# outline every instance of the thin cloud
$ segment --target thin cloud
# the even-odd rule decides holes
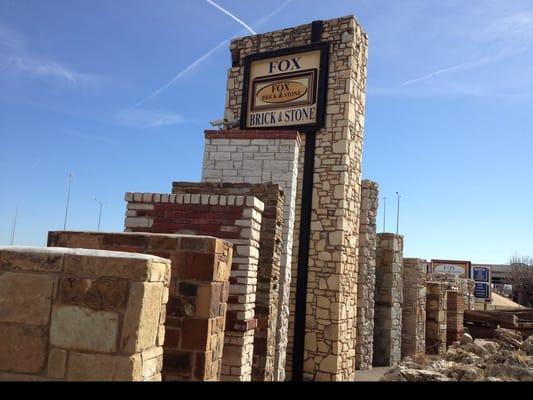
[[[92,134],[88,134],[80,132],[76,130],[72,130],[68,129],[70,130],[64,130],[63,133],[69,136],[80,138],[86,140],[109,144],[118,144],[119,142],[110,138],[103,136]]]
[[[417,78],[405,81],[400,84],[400,86],[405,86],[424,81],[428,80],[440,75],[459,71],[463,71],[468,70],[482,66],[488,64],[493,63],[501,59],[503,57],[484,57],[474,62],[464,63],[453,66],[435,71]]]
[[[5,74],[18,75],[29,77],[51,79],[61,82],[73,85],[84,84],[96,84],[102,79],[96,75],[78,72],[60,63],[53,60],[34,56],[28,52],[24,37],[14,30],[4,25],[0,24],[0,71]]]
[[[249,31],[253,34],[257,33],[250,27],[245,23],[234,15],[211,0],[206,0],[207,2],[215,7],[239,23]]]
[[[21,55],[8,55],[0,54],[0,59],[2,70],[18,74],[36,77],[54,79],[71,84],[95,84],[99,82],[100,78],[94,75],[77,72],[65,66],[53,61],[45,59],[39,59]]]
[[[168,82],[148,96],[138,102],[131,107],[135,108],[145,103],[149,100],[157,96],[171,86],[183,76],[187,73],[193,70],[204,61],[207,59],[220,48],[229,42],[234,36],[242,33],[242,30],[221,42],[194,61],[181,71]],[[294,0],[287,0],[287,1],[267,15],[263,17],[255,23],[253,24],[258,26],[262,25],[292,2]]]
[[[171,112],[167,112],[155,110],[139,109],[127,109],[129,110],[124,110],[116,114],[116,119],[120,124],[128,126],[147,128],[161,127],[179,124],[185,122],[185,119],[181,115]]]

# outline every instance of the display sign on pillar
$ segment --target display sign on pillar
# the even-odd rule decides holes
[[[293,128],[301,131],[308,130],[316,130],[323,127],[327,76],[328,43],[316,43],[309,45],[255,54],[245,58],[244,85],[241,118],[241,129],[282,129]]]

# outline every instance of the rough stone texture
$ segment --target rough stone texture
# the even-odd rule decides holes
[[[61,248],[0,247],[0,284],[5,286],[0,299],[0,380],[87,380],[91,381],[114,380],[132,381],[159,380],[162,363],[162,348],[153,332],[158,330],[167,299],[163,294],[168,288],[170,273],[170,261],[160,257],[107,251]],[[136,296],[136,286],[143,286]],[[120,339],[126,337],[126,342]]]
[[[449,346],[455,342],[460,341],[461,338],[464,332],[464,310],[465,308],[464,295],[456,291],[450,290],[447,294],[447,345]]]
[[[262,218],[260,238],[259,261],[257,276],[257,286],[255,308],[255,316],[257,320],[257,326],[254,336],[254,347],[252,371],[252,381],[274,381],[274,366],[276,346],[276,334],[278,317],[280,278],[280,266],[283,244],[282,236],[284,208],[284,197],[279,185],[271,184],[215,183],[201,183],[173,182],[173,194],[188,194],[247,195],[252,195],[264,202],[264,209]],[[246,146],[237,146],[237,152],[246,150]],[[217,146],[214,138],[209,140],[215,143],[209,146]],[[205,155],[208,159],[213,152]],[[235,281],[239,276],[231,278]]]
[[[163,344],[163,364],[162,377],[164,381],[186,380],[211,381],[219,380],[224,342],[224,329],[229,288],[229,278],[232,259],[232,246],[229,242],[212,237],[202,236],[142,233],[57,232],[49,232],[48,246],[72,247],[81,244],[99,249],[151,254],[171,259],[170,289],[167,293],[168,299],[166,314],[161,321],[152,325],[150,318],[157,315],[146,312],[143,319],[132,319],[146,322],[147,329],[144,329],[143,340],[151,340],[156,333],[158,344]],[[113,291],[107,289],[109,283],[104,280],[95,280],[91,286],[83,280],[79,281],[67,279],[62,291],[69,301],[76,303],[82,299],[98,309],[103,302],[114,309],[124,302],[123,287]],[[139,295],[146,289],[140,282],[133,290]],[[83,285],[87,287],[82,294],[78,293]],[[157,331],[149,330],[151,326],[159,327]],[[139,329],[135,324],[131,324],[131,329]]]
[[[376,222],[378,206],[378,184],[368,180],[362,180],[361,185],[361,203],[359,237],[359,256],[358,279],[357,322],[356,355],[355,368],[363,370],[372,368],[373,352],[374,318],[374,309],[375,305],[374,294],[375,290],[376,246]]]
[[[285,366],[289,310],[289,301],[291,274],[291,267],[298,165],[301,139],[298,133],[293,131],[281,131],[231,130],[229,131],[206,131],[206,141],[202,176],[204,181],[209,182],[239,183],[244,182],[272,182],[278,185],[284,191],[283,219],[278,293],[276,330],[274,359],[272,362],[274,370],[272,380],[283,380],[285,375]],[[257,374],[264,374],[258,367],[254,367],[254,379],[260,379]],[[270,369],[266,367],[264,380],[270,380]],[[265,361],[265,365],[271,363],[268,355]]]
[[[425,353],[426,321],[426,287],[427,265],[425,260],[413,258],[403,258],[403,294],[402,317],[402,358]]]
[[[453,274],[446,274],[439,273],[435,274],[428,274],[428,281],[446,282],[448,290],[453,290],[458,292],[464,296],[465,310],[475,310],[475,305],[474,288],[475,284],[474,280],[470,279],[460,278]]]
[[[375,304],[373,366],[389,366],[398,363],[401,358],[402,316],[403,290],[402,264],[403,244],[403,236],[390,233],[377,234],[376,263],[376,279]]]
[[[447,318],[446,314],[447,304],[447,283],[443,282],[427,282],[426,313],[426,354],[442,354],[446,352],[447,328]]]
[[[213,236],[227,240],[233,244],[233,255],[224,340],[224,346],[221,375],[221,380],[237,380],[250,381],[253,357],[253,337],[257,322],[254,316],[261,224],[264,203],[254,196],[244,196],[205,194],[189,194],[126,193],[125,199],[128,203],[125,224],[127,232],[183,233]],[[212,279],[217,272],[216,268],[205,279]],[[239,365],[235,366],[235,352],[239,355]]]
[[[306,337],[315,337],[320,346],[307,345],[304,351],[304,380],[352,380],[354,376],[356,327],[358,243],[360,199],[360,182],[365,100],[367,52],[367,37],[353,16],[323,21],[323,30],[319,39],[330,44],[329,69],[325,127],[316,133],[316,150],[313,195],[306,317]],[[228,72],[226,111],[239,119],[241,110],[244,66],[243,57],[256,53],[304,45],[311,43],[311,23],[273,32],[234,39],[230,47],[233,54],[237,55],[235,64]],[[290,317],[287,354],[287,376],[291,378],[292,370],[293,317]],[[293,250],[291,285],[294,289],[296,284],[297,248],[299,230],[295,229]],[[294,304],[291,290],[291,314],[293,315]],[[301,182],[302,174],[297,178]]]

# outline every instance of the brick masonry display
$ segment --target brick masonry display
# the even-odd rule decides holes
[[[229,287],[229,278],[232,259],[232,244],[224,240],[205,236],[140,233],[112,233],[57,231],[48,234],[48,246],[59,247],[78,247],[149,254],[160,256],[171,260],[171,272],[169,298],[164,317],[165,329],[162,377],[164,381],[178,380],[195,381],[215,381],[220,379],[221,366],[224,342],[224,333]]]
[[[155,256],[83,249],[16,247],[0,247],[0,381],[28,380],[109,381],[160,381],[163,359],[164,313],[170,279],[170,261]]]
[[[270,184],[216,183],[200,183],[174,182],[172,190],[173,194],[205,194],[228,195],[252,195],[263,201],[264,205],[261,228],[261,241],[260,245],[255,310],[255,316],[258,322],[254,337],[254,348],[252,370],[252,381],[274,381],[274,366],[276,346],[276,327],[278,318],[280,277],[280,266],[282,247],[282,236],[284,205],[284,196],[278,185]]]
[[[291,277],[291,266],[295,212],[296,186],[298,170],[298,161],[301,140],[299,134],[293,131],[243,130],[233,130],[206,131],[202,180],[208,183],[223,183],[225,187],[230,187],[230,182],[235,187],[243,182],[255,184],[272,182],[280,187],[284,195],[282,236],[281,247],[281,256],[279,268],[279,281],[275,345],[275,351],[273,365],[273,380],[284,380],[289,312],[289,297]],[[269,381],[271,373],[269,367],[265,367],[265,379]],[[269,356],[264,363],[270,365]]]
[[[162,233],[182,233],[208,235],[226,239],[233,244],[233,262],[232,262],[221,376],[221,380],[236,380],[251,381],[254,331],[258,323],[254,316],[257,281],[257,271],[259,260],[259,245],[262,213],[265,204],[254,196],[239,196],[184,194],[126,193],[125,198],[128,204],[125,225],[127,231]]]

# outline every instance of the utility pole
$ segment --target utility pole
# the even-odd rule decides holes
[[[102,210],[102,202],[101,202],[96,199],[95,199],[99,204],[99,208],[98,221],[97,230],[99,233],[100,229],[101,218]]]
[[[10,245],[13,245],[14,243],[16,228],[18,213],[18,208],[17,206],[13,223],[10,240]]]
[[[70,194],[71,187],[72,175],[70,172],[68,175],[69,180],[68,187],[67,198],[66,205],[64,222],[64,226],[63,230],[66,230],[68,213],[69,204]]]
[[[386,220],[386,201],[387,197],[383,197],[384,205],[383,210],[384,208],[383,225],[383,232],[385,232]]]
[[[398,235],[399,228],[399,224],[400,206],[400,195],[397,191],[396,193],[397,197],[397,216],[396,231],[396,235]]]

